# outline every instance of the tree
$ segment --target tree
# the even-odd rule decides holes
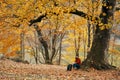
[[[107,61],[106,63],[105,56],[106,52],[107,54],[109,44],[110,34],[110,30],[112,29],[108,28],[108,25],[111,24],[109,27],[112,27],[112,24],[113,17],[116,1],[117,0],[103,0],[102,2],[103,6],[102,4],[102,9],[101,13],[99,17],[100,20],[96,20],[101,22],[97,22],[96,27],[95,34],[94,34],[92,46],[90,51],[88,55],[87,54],[87,58],[83,63],[83,67],[93,67],[97,69],[109,69],[113,68]],[[75,13],[78,15],[81,15],[77,13]],[[104,29],[101,29],[102,26]]]

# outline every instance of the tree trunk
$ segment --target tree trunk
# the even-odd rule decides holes
[[[74,39],[74,43],[75,53],[76,55],[74,56],[79,56],[79,52],[80,44],[80,37],[81,35],[79,31],[78,36],[76,39],[77,34],[76,36],[76,32],[74,28],[74,37],[75,35]]]
[[[58,65],[60,65],[61,61],[61,56],[62,44],[62,38],[60,38],[60,43],[59,47],[60,45],[59,50],[59,54]]]
[[[21,39],[21,58],[23,62],[25,57],[25,53],[24,42],[24,33],[23,31],[20,35]]]
[[[85,63],[83,62],[84,65],[88,67],[93,67],[97,69],[107,68],[105,67],[109,68],[108,67],[104,65],[108,65],[104,58],[105,58],[105,53],[108,47],[109,40],[110,34],[109,35],[109,30],[105,29],[106,30],[99,30],[99,32],[97,32],[94,36],[93,42],[92,45],[90,52],[89,51],[86,61],[85,59]]]
[[[52,64],[52,63],[49,57],[48,44],[47,43],[42,36],[41,30],[37,28],[39,27],[36,25],[35,24],[35,28],[37,32],[39,39],[39,40],[43,47],[45,52],[45,63],[48,64]]]
[[[89,50],[90,46],[90,40],[91,36],[90,32],[91,30],[90,29],[91,25],[88,19],[88,43],[87,47]]]
[[[56,47],[55,49],[56,45],[56,39],[57,35],[55,33],[52,38],[52,48],[51,55],[52,53],[51,57],[50,61],[51,59],[51,63],[52,62],[56,52]]]
[[[35,37],[35,42],[36,46],[35,47],[35,51],[34,56],[35,54],[35,61],[37,65],[38,63],[38,56],[39,58],[38,51],[38,45],[36,44],[37,42],[37,37],[36,33],[34,33]]]
[[[115,68],[109,64],[105,59],[105,55],[107,51],[109,43],[110,35],[110,29],[106,28],[105,24],[109,24],[109,20],[111,20],[112,22],[113,18],[113,14],[116,1],[117,0],[103,0],[103,4],[106,4],[106,6],[103,5],[102,7],[102,11],[100,15],[101,22],[105,28],[106,29],[102,30],[99,28],[102,26],[98,25],[101,23],[97,23],[96,28],[95,34],[94,35],[91,49],[87,56],[87,58],[84,62],[83,60],[82,67],[83,68],[87,68],[94,67],[96,69],[101,69],[99,70],[104,69],[108,69]],[[107,15],[103,15],[103,13],[105,14]],[[110,7],[112,8],[107,8]]]

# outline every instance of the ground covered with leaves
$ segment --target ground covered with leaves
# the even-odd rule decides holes
[[[4,59],[5,60],[0,60],[0,80],[120,80],[120,71],[118,70],[112,70],[100,71],[92,69],[84,70],[78,70],[66,71],[66,66],[51,65],[37,64],[39,65],[33,64],[28,64],[18,63],[10,60]]]

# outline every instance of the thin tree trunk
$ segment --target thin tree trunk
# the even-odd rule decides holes
[[[88,19],[88,43],[87,48],[90,48],[90,37],[91,39],[90,30],[91,25]]]
[[[86,58],[86,44],[85,33],[83,33],[83,39],[84,37],[83,41],[84,53],[84,61]]]
[[[80,37],[81,35],[79,31],[77,39],[76,37],[76,32],[74,28],[74,37],[75,35],[74,39],[74,43],[75,53],[76,55],[74,56],[79,56],[79,52],[80,44]]]
[[[115,34],[113,38],[113,43],[112,48],[114,51],[115,47],[116,36]],[[113,65],[113,55],[111,53],[111,65]]]
[[[21,58],[23,62],[25,57],[25,53],[24,42],[24,35],[23,31],[20,35],[21,39]]]
[[[61,61],[61,56],[62,44],[62,37],[60,40],[60,44],[59,47],[60,45],[59,50],[59,58],[58,65],[60,65]]]
[[[36,54],[35,56],[36,52],[30,41],[28,37],[27,36],[27,40],[30,46],[31,47],[34,54],[33,55],[36,62]]]
[[[37,65],[38,63],[38,45],[36,43],[37,43],[37,35],[34,31],[35,38],[35,46],[36,44],[35,48],[35,59]]]
[[[55,49],[56,45],[56,39],[57,35],[55,33],[54,36],[52,38],[52,54],[51,52],[52,55],[50,61],[51,59],[51,63],[52,62],[56,52],[56,47]]]
[[[59,48],[59,60],[58,64],[59,66],[61,62],[61,58],[62,52],[61,54],[62,46],[62,41],[64,37],[65,33],[62,33],[60,37],[60,41]]]

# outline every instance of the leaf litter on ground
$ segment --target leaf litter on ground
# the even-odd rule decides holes
[[[66,66],[53,65],[41,64],[27,64],[15,62],[7,59],[3,59],[5,60],[0,60],[0,80],[120,80],[120,72],[119,68],[118,70],[104,70],[106,71],[100,70],[102,71],[93,69],[92,68],[87,70],[76,70],[68,71],[66,70]]]

